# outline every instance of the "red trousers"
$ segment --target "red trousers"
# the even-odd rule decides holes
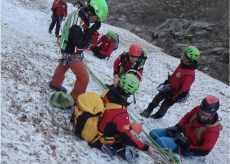
[[[74,87],[70,94],[73,98],[75,103],[77,103],[77,99],[79,95],[86,92],[86,90],[89,80],[89,76],[87,71],[85,67],[84,66],[82,59],[81,61],[76,61],[69,64],[70,65],[63,66],[61,62],[59,64],[55,71],[53,76],[52,79],[52,83],[55,87],[60,88],[65,78],[65,74],[69,67],[76,76],[75,86]],[[79,55],[77,54],[73,54],[72,57],[75,58]]]

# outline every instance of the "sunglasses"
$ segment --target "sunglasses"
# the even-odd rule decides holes
[[[138,56],[134,56],[129,54],[130,57],[135,58],[140,58]]]
[[[207,119],[211,118],[212,114],[211,116],[209,115],[204,114],[201,110],[199,110],[199,114],[200,118],[202,116],[204,116],[205,119]]]

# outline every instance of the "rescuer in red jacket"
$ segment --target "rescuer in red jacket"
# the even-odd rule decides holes
[[[116,35],[117,34],[113,31],[107,31],[109,32],[105,35],[104,35],[97,41],[91,46],[91,49],[95,56],[100,59],[104,59],[109,56],[112,52],[114,48],[114,39],[113,39]],[[100,44],[100,46],[97,45]]]
[[[97,147],[104,151],[103,144],[114,148],[111,150],[118,150],[124,148],[124,151],[119,151],[119,154],[130,162],[138,159],[138,155],[137,155],[131,159],[129,157],[125,151],[127,152],[127,149],[131,150],[131,146],[147,152],[146,153],[152,156],[158,151],[152,147],[145,144],[141,142],[134,138],[135,133],[130,126],[129,116],[127,112],[127,107],[131,104],[127,102],[127,98],[131,95],[138,90],[140,82],[136,76],[132,74],[125,74],[127,75],[122,75],[119,83],[117,87],[114,87],[109,90],[104,97],[103,100],[105,107],[105,111],[98,125],[98,129],[100,133],[101,138],[95,143],[89,144],[90,146]],[[131,154],[136,153],[133,150]],[[115,107],[111,109],[114,104]]]
[[[208,155],[216,143],[219,136],[219,132],[224,127],[219,123],[217,110],[219,109],[219,100],[215,97],[210,95],[203,99],[200,105],[194,108],[189,112],[174,126],[164,129],[155,129],[149,132],[150,136],[163,148],[165,148],[161,141],[166,144],[166,146],[176,153],[180,152],[179,151],[178,146],[180,149],[181,155],[188,156],[204,156]],[[157,133],[158,137],[155,135]]]
[[[188,97],[190,88],[195,79],[195,70],[197,69],[198,65],[197,59],[199,58],[200,54],[199,50],[195,47],[193,46],[189,46],[184,49],[184,51],[182,55],[181,62],[171,76],[168,77],[168,80],[165,80],[165,82],[158,87],[158,93],[154,98],[150,104],[148,105],[147,109],[145,109],[139,114],[147,118],[149,117],[149,116],[154,119],[158,119],[163,117],[166,113],[170,106],[171,106],[175,103],[185,101]],[[157,107],[162,100],[163,100],[159,110],[154,114],[150,116],[151,112],[152,113],[153,109]]]
[[[53,13],[51,17],[52,19],[52,21],[49,27],[49,33],[51,34],[53,29],[56,23],[55,36],[57,37],[59,35],[60,25],[62,21],[64,16],[66,17],[67,15],[67,5],[65,1],[66,0],[55,0],[52,7]]]

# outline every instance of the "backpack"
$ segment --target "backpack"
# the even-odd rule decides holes
[[[74,105],[74,101],[71,95],[67,94],[66,93],[62,91],[59,91],[51,95],[50,100],[50,102],[54,107],[59,108],[65,109],[69,107]]]
[[[121,107],[121,105],[115,104],[110,104],[106,110],[105,108],[105,106],[102,100],[109,90],[106,90],[101,97],[96,93],[94,92],[89,92],[82,94],[78,96],[78,102],[71,117],[71,118],[70,122],[73,123],[73,132],[81,138],[90,143],[93,143],[97,141],[102,135],[98,130],[98,124],[103,115],[104,111],[107,110],[111,109],[115,109]]]
[[[112,41],[111,41],[107,44],[110,45],[113,41],[114,43],[114,49],[112,50],[116,50],[118,48],[119,42],[119,36],[116,32],[116,34]],[[105,40],[105,39],[104,38],[104,40]]]
[[[136,62],[132,69],[136,70],[137,71],[143,68],[144,65],[147,59],[147,55],[146,51],[142,49],[141,54],[141,55]],[[128,52],[124,52],[122,55],[121,62],[119,65],[119,74],[121,74],[124,68],[124,66],[128,58],[129,54]]]
[[[206,125],[199,127],[201,128],[197,128],[196,127],[195,132],[197,134],[197,138],[200,146],[202,144],[201,135],[203,131],[209,128],[216,126],[218,126],[219,130],[219,131],[223,130],[223,127],[219,122],[218,120],[216,123],[209,125],[211,124],[204,124]],[[197,113],[190,119],[189,123],[192,123],[197,117]]]

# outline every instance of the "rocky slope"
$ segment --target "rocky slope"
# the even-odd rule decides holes
[[[212,0],[208,0],[204,1],[198,0],[192,2],[184,0],[171,1],[165,0],[160,1],[154,0],[134,0],[130,1],[120,0],[107,0],[109,11],[108,17],[104,21],[105,23],[124,28],[136,34],[151,43],[161,48],[170,55],[180,58],[183,48],[188,45],[195,45],[201,52],[201,56],[199,60],[200,64],[199,69],[200,70],[221,81],[229,85],[229,42],[228,38],[229,34],[228,24],[229,14],[229,0],[223,0],[218,1]]]

